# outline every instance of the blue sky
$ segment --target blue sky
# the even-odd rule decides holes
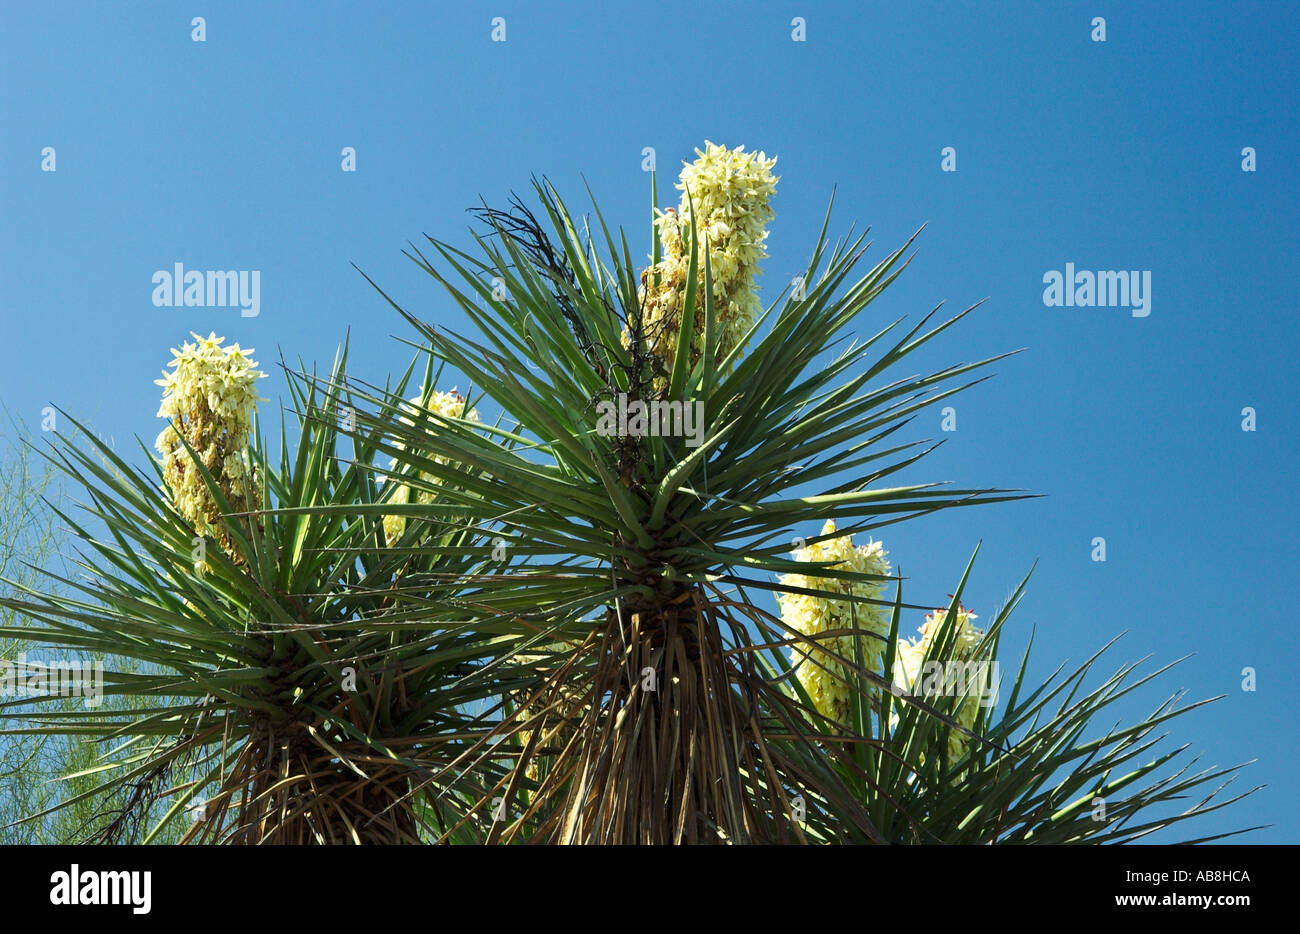
[[[463,323],[436,285],[400,253],[424,233],[466,242],[467,206],[527,190],[530,174],[548,175],[575,205],[585,204],[584,176],[608,217],[645,241],[649,178],[641,169],[643,146],[655,147],[663,186],[704,139],[778,155],[779,186],[764,277],[771,295],[804,267],[833,186],[838,186],[835,230],[871,224],[878,258],[926,222],[916,261],[862,320],[864,334],[898,316],[989,301],[912,364],[918,370],[1026,347],[956,402],[957,431],[942,433],[938,410],[917,419],[911,436],[949,439],[908,478],[1027,488],[1046,498],[937,515],[886,531],[885,542],[917,602],[942,602],[978,541],[984,543],[965,602],[988,619],[1035,560],[1038,568],[1004,642],[1014,653],[1035,626],[1038,675],[1127,631],[1104,671],[1150,653],[1154,664],[1197,653],[1120,712],[1143,715],[1174,690],[1225,698],[1172,728],[1209,765],[1258,759],[1237,784],[1269,786],[1247,802],[1203,820],[1201,833],[1272,822],[1247,841],[1297,842],[1298,635],[1288,603],[1296,581],[1297,325],[1297,10],[1288,4],[864,3],[221,3],[5,4],[0,14],[0,402],[35,426],[51,401],[86,419],[123,452],[134,434],[153,442],[159,370],[191,329],[252,345],[268,370],[279,355],[327,364],[350,329],[354,374],[378,381],[407,364],[406,327],[350,265],[355,262],[409,309],[439,324]],[[180,262],[190,269],[260,270],[260,315],[244,319],[235,308],[155,308],[151,276]],[[1136,318],[1124,307],[1045,307],[1043,273],[1069,264],[1088,270],[1151,270],[1151,314]],[[1091,41],[1093,16],[1106,17],[1106,42]],[[206,42],[192,42],[192,16],[206,18]],[[957,172],[941,172],[941,150],[955,148]],[[342,148],[356,148],[356,172],[341,171]],[[1257,171],[1242,172],[1242,148],[1256,149]],[[491,41],[494,16],[506,18],[506,42]],[[1256,409],[1257,431],[1242,431],[1243,407]],[[1107,561],[1091,560],[1095,536],[1106,538]],[[806,42],[791,41],[793,18],[806,20]],[[1242,691],[1243,668],[1256,669],[1257,690]],[[284,389],[278,374],[262,383],[272,400]],[[41,171],[44,148],[55,148],[55,172]]]

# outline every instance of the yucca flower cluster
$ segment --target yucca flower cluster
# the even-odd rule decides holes
[[[411,414],[416,414],[420,407],[445,418],[460,418],[476,422],[480,420],[476,409],[466,410],[467,399],[454,389],[448,392],[433,392],[426,401],[423,392],[410,400],[406,410]],[[406,528],[406,517],[398,515],[386,515],[383,520],[386,542],[390,548],[402,537]],[[411,486],[402,483],[395,490],[390,502],[397,505],[408,505],[411,501]],[[433,491],[426,490],[415,493],[415,502],[426,505],[432,503],[435,495]],[[422,472],[419,479],[435,487],[440,482],[438,478],[426,472]],[[409,426],[415,424],[408,415],[400,415],[401,422]],[[435,463],[444,464],[448,462],[445,457],[435,456]],[[405,450],[403,443],[398,441],[395,446]],[[392,470],[397,463],[395,458],[389,465]]]
[[[792,592],[777,594],[784,625],[818,642],[825,650],[800,642],[790,649],[797,679],[810,696],[818,712],[838,723],[845,722],[854,688],[851,669],[829,653],[834,653],[851,662],[856,658],[855,641],[860,640],[866,668],[880,674],[890,629],[889,615],[881,605]],[[854,547],[851,535],[816,542],[793,552],[797,561],[814,562],[838,570],[888,577],[891,569],[880,541]],[[813,575],[793,574],[780,576],[783,587],[837,592],[852,597],[879,599],[886,582],[855,582]],[[867,630],[871,635],[818,637],[825,632],[844,629]],[[836,531],[835,521],[827,520],[821,534],[830,535]]]
[[[768,159],[764,152],[746,153],[743,146],[731,149],[706,141],[704,150],[696,150],[698,159],[682,167],[677,188],[683,192],[678,210],[659,211],[654,222],[663,248],[662,260],[644,272],[640,296],[643,304],[645,332],[650,351],[671,372],[680,332],[691,251],[687,233],[692,225],[698,240],[697,271],[698,281],[691,363],[697,363],[704,350],[705,326],[704,283],[704,253],[707,249],[712,278],[716,326],[718,330],[717,360],[721,362],[751,327],[761,309],[756,292],[755,278],[760,272],[758,264],[765,255],[766,226],[775,214],[769,205],[779,178],[771,173],[777,159]]]
[[[234,513],[260,509],[260,493],[247,453],[257,399],[255,382],[264,376],[251,357],[252,349],[241,349],[238,344],[222,346],[224,338],[211,333],[206,339],[191,331],[196,343],[185,342],[179,350],[172,348],[173,359],[156,384],[163,387],[163,397],[157,416],[169,419],[169,425],[159,434],[155,446],[161,457],[165,481],[175,507],[200,535],[214,537],[228,553],[234,548],[221,520],[221,511],[184,444],[188,445],[213,477]],[[202,571],[206,562],[198,561],[196,570]]]
[[[896,649],[894,677],[897,684],[910,692],[925,694],[924,665],[948,611],[943,607],[928,614],[919,630],[920,639],[899,640]],[[970,663],[976,660],[976,651],[985,633],[970,623],[978,616],[960,605],[955,615],[956,632],[952,661],[956,663]],[[969,686],[967,695],[951,713],[954,720],[967,729],[972,729],[977,719],[981,703],[980,691],[993,686],[975,682]],[[971,736],[952,729],[949,734],[947,754],[949,763],[957,762],[970,749]]]

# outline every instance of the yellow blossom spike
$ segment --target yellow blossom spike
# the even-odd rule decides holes
[[[644,309],[644,330],[649,352],[660,359],[665,370],[671,373],[683,320],[686,282],[690,263],[689,231],[693,229],[699,243],[698,279],[691,361],[695,365],[704,353],[705,328],[704,257],[706,250],[712,277],[715,320],[718,330],[716,358],[723,361],[752,326],[761,310],[755,288],[759,260],[765,257],[766,224],[775,216],[769,204],[779,178],[771,173],[777,159],[768,159],[764,153],[746,153],[743,146],[731,149],[706,141],[704,150],[696,150],[697,160],[682,167],[677,188],[683,192],[678,209],[661,210],[654,222],[663,248],[662,260],[643,274],[640,295]],[[666,380],[660,378],[655,387],[658,392],[665,388]],[[625,347],[631,338],[624,333]]]
[[[446,418],[460,418],[476,422],[480,421],[477,410],[466,411],[467,400],[453,388],[450,392],[433,392],[425,404],[423,391],[410,400],[409,413],[415,414],[419,405],[426,404],[429,411]],[[406,517],[398,515],[388,515],[383,518],[386,542],[391,548],[401,538],[406,528]],[[397,505],[410,504],[412,490],[408,484],[401,484],[395,489],[390,502]],[[431,491],[420,491],[415,493],[415,503],[428,504],[433,502],[435,493]],[[421,480],[432,486],[438,485],[439,479],[428,473],[421,473]],[[400,421],[409,426],[415,423],[406,415],[400,415]],[[441,464],[449,463],[446,457],[434,456],[434,462]],[[394,441],[396,447],[405,449],[404,442]],[[396,466],[396,458],[389,463],[390,470]]]
[[[932,649],[948,609],[940,608],[926,615],[919,631],[922,637],[910,641],[900,639],[897,646],[894,678],[899,685],[912,692],[927,696],[924,664]],[[960,605],[956,613],[956,640],[951,661],[960,664],[976,661],[976,651],[985,633],[970,624],[978,616]],[[981,706],[982,692],[995,689],[995,684],[976,684],[969,689],[966,696],[951,714],[956,722],[967,729],[973,729]],[[948,762],[954,763],[966,755],[972,741],[970,736],[953,728],[949,733],[947,752]],[[990,678],[989,669],[977,668],[970,673],[974,678]],[[929,697],[931,704],[938,698]]]
[[[827,652],[801,641],[790,649],[796,676],[809,695],[819,713],[843,724],[850,708],[853,672],[829,652],[852,662],[856,656],[856,640],[860,640],[866,667],[879,675],[883,668],[883,657],[891,621],[883,606],[824,596],[786,592],[777,594],[784,625],[818,642]],[[855,547],[848,535],[811,544],[794,552],[796,560],[821,564],[833,569],[888,577],[891,569],[880,541]],[[855,582],[812,574],[791,574],[780,577],[780,583],[786,587],[842,594],[846,597],[879,599],[886,582]],[[822,633],[844,629],[866,630],[872,635],[819,638]],[[837,530],[834,521],[826,521],[821,535],[831,535]]]
[[[259,509],[259,487],[246,454],[257,400],[255,382],[266,375],[258,370],[249,350],[220,346],[225,339],[212,332],[207,340],[192,332],[198,343],[184,343],[179,350],[172,348],[171,372],[163,370],[163,379],[154,381],[164,389],[158,415],[172,422],[158,436],[155,446],[161,457],[165,483],[176,508],[200,535],[212,535],[229,552],[234,547],[220,520],[221,513],[184,444],[188,444],[213,476],[235,512]]]

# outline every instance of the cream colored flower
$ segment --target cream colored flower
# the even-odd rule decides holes
[[[814,638],[829,631],[845,629],[867,630],[872,636],[833,636],[816,640],[827,652],[803,642],[790,649],[796,676],[820,713],[842,724],[849,712],[852,687],[845,681],[856,680],[852,669],[827,653],[832,652],[853,663],[859,640],[867,669],[880,675],[883,668],[883,654],[890,628],[890,614],[880,605],[799,593],[777,593],[784,625],[803,635]],[[850,535],[813,543],[795,552],[795,560],[829,565],[832,569],[888,577],[891,569],[880,541],[854,547]],[[886,582],[854,582],[810,573],[783,575],[780,579],[782,586],[824,591],[862,598],[879,599]],[[821,535],[831,535],[837,530],[834,521],[826,521]]]
[[[901,690],[910,692],[917,682],[925,657],[925,647],[916,642],[900,638],[895,649],[893,680],[894,685]]]
[[[164,388],[158,416],[170,419],[170,424],[159,433],[155,446],[160,455],[167,489],[178,512],[187,519],[199,535],[212,535],[227,552],[233,552],[233,544],[221,521],[221,511],[185,446],[186,442],[211,475],[236,514],[260,509],[259,484],[246,454],[257,400],[255,382],[264,376],[251,358],[252,349],[241,349],[238,344],[222,346],[224,339],[212,333],[206,339],[192,333],[196,341],[172,349],[173,359],[156,384]],[[201,561],[195,568],[201,573],[208,568]]]
[[[978,619],[977,615],[963,607],[958,606],[956,613],[956,644],[953,655],[960,660],[970,660],[983,637],[983,632],[971,624],[971,620]],[[941,625],[948,612],[948,608],[939,608],[927,614],[919,631],[922,637],[920,643],[927,651],[938,636]]]
[[[466,399],[454,390],[447,392],[433,392],[426,401],[422,393],[412,398],[404,408],[409,414],[399,416],[401,422],[409,426],[416,424],[410,417],[419,414],[421,405],[432,413],[447,418],[459,418],[477,422],[481,420],[476,409],[466,410]],[[390,548],[401,538],[406,528],[406,516],[388,515],[383,520],[386,542]],[[401,483],[394,491],[390,502],[399,505],[411,504],[411,486]],[[427,505],[433,502],[435,495],[434,491],[416,491],[414,502]],[[440,479],[426,472],[421,472],[420,479],[431,485],[439,485]],[[448,463],[447,457],[435,456],[434,461],[440,464]],[[396,468],[397,462],[394,458],[389,465],[390,470]],[[405,450],[405,444],[397,440],[395,446]]]
[[[951,713],[954,720],[967,729],[973,729],[982,702],[989,692],[995,690],[988,661],[978,658],[976,652],[984,633],[970,623],[978,616],[959,605],[956,614],[956,639],[950,662],[943,666],[935,660],[928,660],[947,612],[946,608],[937,609],[926,616],[919,630],[921,638],[909,641],[900,639],[897,645],[893,677],[897,685],[933,702],[940,696],[955,694],[957,683],[965,687],[965,696]],[[954,763],[966,755],[973,740],[968,734],[952,729],[949,733],[947,754],[949,764]],[[962,678],[955,678],[959,670]]]
[[[649,350],[671,373],[684,312],[685,289],[690,260],[689,231],[693,228],[699,241],[692,366],[704,352],[705,310],[705,250],[709,258],[718,338],[716,357],[720,364],[752,326],[761,310],[756,292],[755,278],[760,272],[758,264],[765,255],[766,226],[775,214],[769,205],[779,178],[771,173],[777,159],[768,159],[764,152],[746,153],[743,146],[731,149],[706,141],[704,151],[696,150],[698,159],[683,166],[677,186],[683,193],[678,209],[661,211],[654,221],[663,247],[662,261],[644,271],[640,295],[644,308],[645,335]],[[656,381],[656,391],[663,391],[666,379]]]

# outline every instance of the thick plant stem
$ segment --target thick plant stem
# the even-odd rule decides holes
[[[767,835],[741,774],[751,734],[749,718],[737,705],[717,623],[705,610],[697,590],[685,589],[657,604],[645,604],[609,612],[595,679],[597,703],[584,719],[578,761],[562,811],[559,842],[628,844],[757,843]]]

